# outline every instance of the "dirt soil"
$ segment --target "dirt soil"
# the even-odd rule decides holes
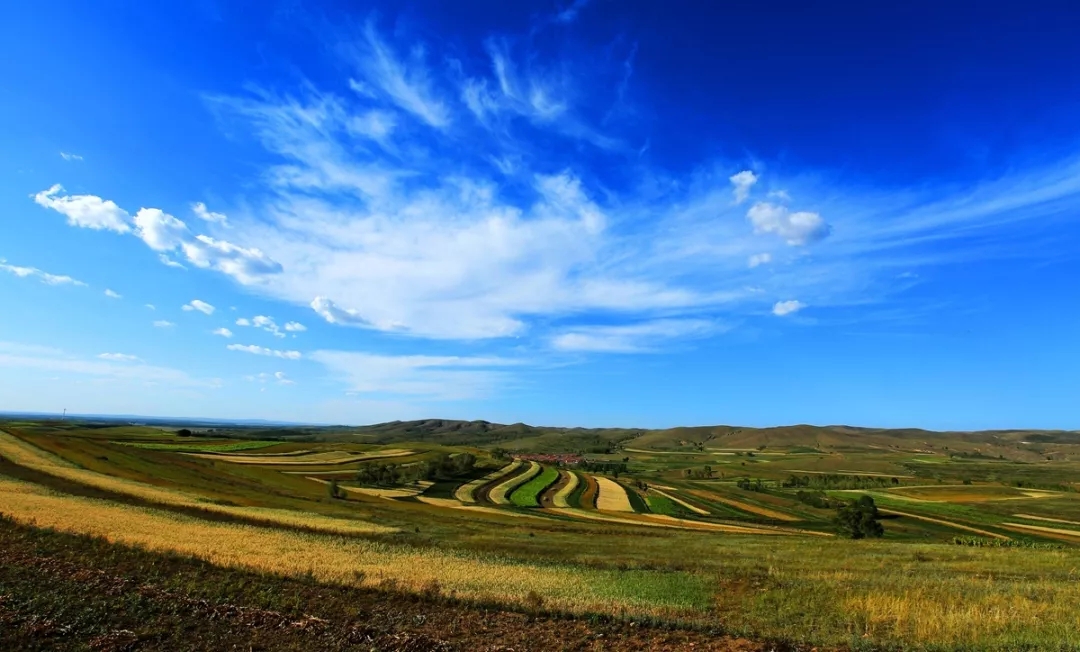
[[[783,643],[756,642],[699,630],[595,618],[575,618],[546,613],[539,602],[533,613],[511,612],[492,605],[465,604],[443,595],[435,585],[424,596],[387,590],[327,586],[309,580],[271,576],[217,567],[194,559],[144,552],[89,538],[42,531],[0,519],[0,650],[90,650],[108,652],[147,650],[293,650],[480,651],[573,650],[577,651],[702,650],[721,652],[760,652],[810,649]]]

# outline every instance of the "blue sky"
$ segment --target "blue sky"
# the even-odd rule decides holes
[[[204,0],[190,3],[10,3],[0,11],[0,215],[0,409],[353,423],[431,417],[592,426],[825,423],[939,428],[1080,427],[1077,279],[1080,275],[1079,19],[1064,3],[1025,3],[1024,13],[984,6],[977,12],[931,4],[814,6],[593,2],[230,3]]]

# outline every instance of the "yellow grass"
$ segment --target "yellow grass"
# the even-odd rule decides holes
[[[711,513],[704,509],[691,504],[669,493],[660,490],[654,487],[650,487],[650,490],[682,506],[691,511],[700,515],[707,515]]]
[[[210,502],[204,497],[178,490],[160,487],[122,478],[113,477],[90,470],[75,468],[65,461],[1,431],[0,432],[0,454],[19,465],[99,489],[121,494],[164,505],[195,508],[207,511],[282,525],[305,527],[332,533],[345,534],[367,533],[374,531],[393,531],[395,529],[372,525],[358,520],[331,517],[312,513],[280,509],[244,506],[221,505]]]
[[[581,480],[579,475],[572,471],[566,471],[569,475],[570,479],[568,483],[557,492],[553,497],[553,505],[557,508],[570,508],[568,501],[570,496],[580,484]]]
[[[390,499],[403,498],[417,496],[434,484],[432,481],[421,481],[412,486],[400,488],[382,488],[339,486],[340,489],[346,492],[361,495]],[[329,481],[314,477],[308,477],[307,479],[324,484],[329,484]]]
[[[1080,526],[1080,522],[1076,521],[1046,517],[1020,513],[1022,514],[1013,514],[1013,517],[1041,521],[1057,523]]]
[[[943,525],[970,532],[1009,541],[1010,537],[997,533],[968,526],[950,521],[917,514],[902,512],[890,509],[878,508],[881,513],[901,516],[925,521]]]
[[[595,476],[599,489],[597,500],[597,510],[601,511],[620,512],[634,512],[633,508],[627,495],[625,490],[622,486],[610,479],[602,476]]]
[[[508,465],[481,478],[474,480],[459,487],[454,491],[455,498],[463,503],[476,503],[475,493],[481,486],[506,475],[512,472],[521,466],[523,462],[519,460]]]
[[[319,581],[348,585],[375,586],[390,580],[405,590],[420,591],[435,584],[462,597],[522,604],[531,590],[544,597],[550,607],[580,612],[627,609],[639,613],[662,613],[664,608],[653,605],[648,596],[626,596],[613,600],[607,591],[610,572],[519,562],[465,552],[419,549],[360,539],[329,539],[325,536],[228,523],[212,522],[159,510],[119,505],[106,501],[47,493],[27,483],[0,479],[0,512],[22,523],[68,532],[102,537],[113,542],[194,556],[218,565],[292,576],[311,574]]]
[[[406,456],[414,454],[413,450],[388,449],[366,453],[353,453],[342,451],[328,451],[312,453],[299,456],[282,457],[253,454],[219,454],[197,453],[182,453],[189,456],[238,464],[276,465],[285,466],[314,465],[338,465],[370,460]]]
[[[511,505],[508,495],[513,489],[530,480],[541,472],[542,466],[535,462],[530,462],[530,467],[524,474],[510,478],[501,483],[492,489],[489,495],[491,502],[497,505]]]
[[[765,517],[770,519],[791,522],[802,520],[795,516],[778,511],[722,496],[712,492],[697,490],[692,490],[688,493],[704,498],[732,506],[743,511]]]
[[[454,499],[439,498],[423,496],[417,496],[417,500],[424,503],[436,506],[460,510],[464,512],[478,514],[489,514],[503,517],[524,518],[543,518],[532,513],[516,510],[506,510],[499,508],[483,506],[472,504],[464,504]]]

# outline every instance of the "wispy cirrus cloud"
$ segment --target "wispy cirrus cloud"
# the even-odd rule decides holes
[[[65,375],[86,376],[114,382],[125,382],[156,383],[166,387],[183,388],[213,388],[222,385],[219,379],[193,377],[184,371],[172,368],[145,364],[136,356],[117,353],[104,353],[90,359],[54,348],[0,341],[0,369],[24,369],[53,372]]]
[[[649,132],[611,113],[613,103],[627,99],[630,54],[573,61],[538,55],[531,39],[485,38],[473,58],[399,32],[390,37],[370,21],[348,53],[338,92],[314,84],[206,98],[228,127],[252,133],[271,158],[241,211],[229,211],[228,227],[192,208],[208,235],[160,209],[143,208],[132,216],[104,198],[66,195],[57,186],[35,196],[37,202],[67,216],[73,225],[133,233],[156,252],[231,276],[259,295],[309,308],[327,323],[438,340],[521,338],[564,350],[650,351],[695,334],[672,326],[761,316],[798,298],[818,310],[895,298],[898,272],[968,259],[1016,255],[1017,230],[1062,219],[1080,202],[1080,162],[1070,159],[962,187],[938,185],[876,192],[853,180],[716,158],[674,173],[639,156]]]
[[[513,381],[506,369],[519,365],[518,361],[490,357],[429,356],[425,355],[395,356],[352,351],[318,350],[308,357],[324,366],[347,386],[350,393],[364,395],[416,397],[432,401],[452,401],[487,396]]]

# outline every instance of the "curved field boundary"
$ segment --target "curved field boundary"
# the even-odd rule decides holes
[[[341,451],[332,451],[322,452],[300,457],[273,457],[262,455],[243,455],[200,453],[181,453],[194,457],[238,464],[271,465],[278,466],[334,466],[364,461],[413,455],[416,451],[397,449],[390,449],[382,451],[352,454]]]
[[[486,506],[470,504],[463,504],[455,499],[439,498],[418,495],[416,501],[438,507],[460,510],[464,513],[470,513],[489,514],[504,517],[542,519],[549,522],[553,519],[538,515],[533,512],[528,512],[517,510],[507,510]]]
[[[595,476],[589,475],[584,475],[584,488],[579,498],[579,507],[583,509],[592,510],[596,509],[597,497],[599,489]]]
[[[597,498],[597,509],[601,511],[622,512],[634,512],[633,508],[627,495],[626,491],[621,485],[606,477],[600,476],[596,476],[599,492]]]
[[[361,487],[354,487],[339,485],[340,489],[348,493],[389,499],[404,498],[416,496],[422,493],[435,483],[431,481],[421,481],[415,486],[411,487],[389,488]],[[314,477],[308,477],[307,479],[327,485],[330,485],[329,481]]]
[[[478,502],[475,496],[475,492],[483,485],[496,480],[514,471],[524,463],[520,461],[514,461],[514,462],[481,478],[469,482],[457,488],[454,493],[454,497],[460,502],[470,504]]]
[[[539,507],[539,498],[542,493],[559,480],[559,471],[553,467],[544,467],[541,473],[526,483],[521,485],[508,495],[511,503],[519,507]]]
[[[538,498],[541,507],[546,508],[555,508],[555,496],[561,493],[565,487],[576,481],[574,476],[568,471],[560,469],[557,481],[552,484],[542,492]]]
[[[884,508],[879,508],[879,512],[898,516],[907,517],[915,519],[938,524],[987,536],[1004,540],[1012,540],[1008,536],[998,533],[980,529],[941,519]]]
[[[581,483],[581,476],[571,471],[566,472],[570,477],[569,482],[556,492],[554,497],[551,502],[557,507],[564,508],[565,511],[570,505],[570,495]]]
[[[186,507],[273,524],[307,528],[337,534],[349,534],[396,531],[396,529],[352,519],[340,518],[303,511],[263,507],[223,505],[212,502],[206,497],[176,489],[153,485],[75,467],[69,462],[0,431],[0,455],[20,466],[87,486],[136,498],[163,506]],[[0,493],[15,485],[0,479]],[[38,490],[38,485],[19,483],[25,487],[32,487]],[[5,505],[5,497],[0,495],[0,508]]]
[[[1062,519],[1046,517],[1021,513],[1019,514],[1013,514],[1013,517],[1017,518],[1063,524],[1070,525],[1080,526],[1080,522]]]
[[[692,512],[701,515],[710,515],[709,511],[694,505],[669,493],[651,487],[650,490],[660,495],[665,497]]]
[[[502,482],[491,490],[489,496],[490,501],[496,505],[510,505],[511,503],[507,496],[515,490],[515,489],[539,475],[542,469],[541,465],[535,462],[529,462],[530,466],[525,472]]]
[[[1073,542],[1080,542],[1080,531],[1023,524],[1006,522],[1001,524],[1001,527],[1027,534],[1037,534],[1045,537]]]
[[[244,441],[222,442],[218,441],[176,442],[144,442],[122,441],[111,441],[109,443],[141,449],[168,452],[188,452],[213,454],[218,453],[230,453],[254,450],[282,445],[289,442],[277,441]],[[284,453],[259,453],[268,456],[273,455],[277,456],[301,454],[297,452],[286,452]]]
[[[565,515],[587,520],[626,525],[675,529],[684,530],[721,532],[732,534],[757,535],[774,535],[820,534],[824,536],[833,536],[826,533],[804,532],[796,530],[772,529],[715,523],[683,520],[673,517],[651,514],[629,515],[623,516],[571,508],[569,509],[545,510],[561,515]]]
[[[721,496],[715,493],[701,490],[689,490],[690,494],[730,506],[745,512],[770,519],[791,522],[803,520],[798,517],[785,513],[766,508]]]

